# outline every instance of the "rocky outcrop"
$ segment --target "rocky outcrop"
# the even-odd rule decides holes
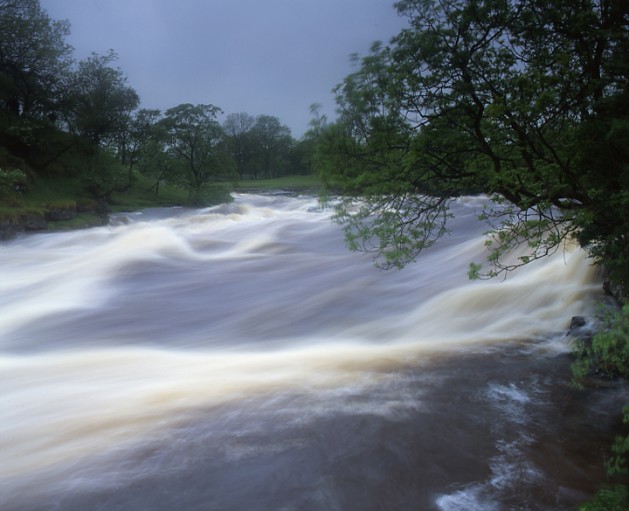
[[[20,216],[20,222],[23,230],[28,231],[33,231],[48,230],[47,221],[46,217],[38,214],[25,214]]]
[[[610,296],[611,296],[621,304],[625,304],[628,303],[628,298],[625,294],[621,286],[613,282],[609,281],[605,281],[603,285],[604,291]]]
[[[52,207],[46,211],[45,215],[46,221],[64,221],[71,220],[76,218],[77,212],[77,208],[64,208]]]
[[[8,217],[0,218],[0,239],[7,239],[15,235],[16,232],[22,230],[22,225],[18,218]]]

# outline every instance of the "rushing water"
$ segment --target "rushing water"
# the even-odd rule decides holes
[[[571,390],[565,331],[573,315],[590,314],[601,297],[599,277],[579,250],[567,251],[531,265],[504,281],[470,282],[467,277],[468,262],[483,260],[483,225],[476,220],[480,199],[459,200],[452,233],[402,272],[376,270],[369,258],[346,250],[340,230],[312,198],[240,195],[233,204],[202,210],[159,210],[120,217],[108,227],[72,232],[25,236],[0,245],[0,509],[5,510],[427,510],[572,509],[603,480],[602,462],[621,390],[580,393]]]

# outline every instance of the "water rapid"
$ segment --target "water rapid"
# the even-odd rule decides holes
[[[382,272],[365,255],[349,252],[330,213],[310,197],[239,195],[233,203],[203,210],[153,210],[115,217],[109,226],[81,231],[23,236],[0,246],[0,510],[184,510],[571,509],[602,481],[601,451],[611,428],[604,399],[617,399],[614,394],[577,395],[570,386],[565,331],[573,315],[590,315],[602,298],[600,276],[580,250],[568,249],[511,274],[505,281],[468,281],[468,264],[484,259],[483,224],[476,220],[483,199],[467,197],[456,202],[451,234],[402,271]],[[592,413],[601,420],[593,428],[583,422]]]

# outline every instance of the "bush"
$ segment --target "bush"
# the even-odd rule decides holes
[[[5,170],[0,168],[0,197],[4,197],[16,193],[22,193],[28,190],[28,177],[23,171],[15,169]]]
[[[627,487],[623,485],[617,485],[610,488],[599,490],[593,500],[580,506],[579,511],[626,511],[629,507],[629,491]]]
[[[629,305],[625,305],[622,309],[605,314],[601,321],[602,328],[593,338],[590,344],[582,341],[578,344],[577,353],[577,358],[572,368],[576,384],[580,386],[584,378],[591,373],[607,377],[629,377]],[[618,484],[598,491],[593,500],[581,506],[579,511],[621,511],[629,509],[629,487],[625,484]],[[629,454],[629,435],[625,434],[616,437],[611,449],[611,456],[606,464],[607,477],[626,476],[628,472],[627,458]],[[625,425],[629,425],[629,405],[623,408],[623,421]]]
[[[189,195],[189,205],[196,207],[205,207],[232,201],[233,199],[230,194],[231,190],[231,186],[225,183],[209,183],[204,185],[198,190],[191,189]]]
[[[589,374],[595,374],[609,378],[620,377],[629,378],[629,305],[625,305],[621,310],[605,313],[601,319],[601,329],[592,339],[591,343],[579,342],[577,346],[577,359],[573,365],[572,369],[574,377],[577,383]]]

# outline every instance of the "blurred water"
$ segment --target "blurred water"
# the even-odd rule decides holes
[[[0,508],[4,510],[141,509],[506,509],[570,509],[602,480],[602,450],[613,421],[600,406],[601,395],[577,396],[570,387],[565,329],[574,315],[591,313],[600,297],[600,280],[580,250],[567,251],[534,264],[500,282],[469,282],[467,265],[484,258],[483,225],[475,219],[483,200],[468,197],[457,202],[452,233],[402,272],[381,272],[366,256],[346,251],[340,230],[312,197],[239,195],[233,204],[202,210],[155,210],[113,218],[111,226],[83,231],[25,236],[0,246]],[[593,429],[582,419],[593,412],[602,418]]]

